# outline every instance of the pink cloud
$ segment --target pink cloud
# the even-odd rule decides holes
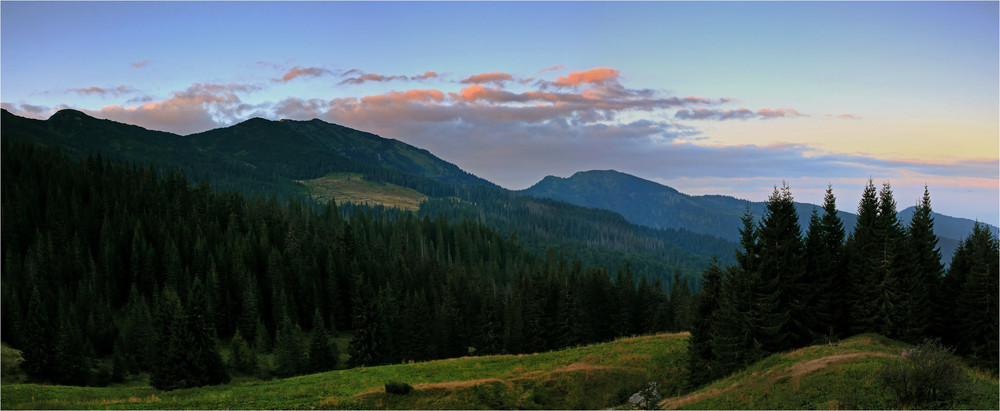
[[[317,77],[333,73],[329,70],[317,67],[307,67],[295,66],[286,73],[281,78],[273,79],[271,81],[285,83],[300,77]]]
[[[505,81],[513,81],[513,76],[509,74],[497,72],[493,72],[491,73],[484,73],[471,76],[461,81],[460,83],[467,84],[501,83]]]
[[[109,105],[97,110],[81,110],[93,116],[141,126],[149,129],[167,131],[183,134],[189,134],[204,131],[244,119],[244,114],[259,107],[243,103],[238,94],[258,90],[261,86],[248,84],[229,84],[197,83],[183,91],[174,91],[172,97],[162,101],[145,103],[137,106]]]
[[[561,64],[550,67],[546,68],[545,68],[539,71],[539,74],[549,71],[554,71],[563,69],[567,68],[563,65]]]
[[[586,83],[593,83],[598,84],[610,81],[616,80],[620,73],[620,71],[616,69],[601,67],[582,71],[573,72],[564,77],[560,76],[551,84],[564,87],[571,87]]]
[[[147,66],[149,62],[149,60],[142,60],[144,61],[134,62],[130,64],[130,65],[135,68],[143,68]]]
[[[416,76],[411,76],[410,79],[413,80],[424,80],[432,78],[438,78],[439,76],[437,73],[429,71],[428,71],[424,73],[424,74]]]
[[[380,105],[390,103],[421,102],[428,102],[430,101],[439,102],[443,101],[445,96],[441,91],[430,89],[416,89],[403,92],[393,91],[383,94],[363,97],[359,100],[364,104]]]

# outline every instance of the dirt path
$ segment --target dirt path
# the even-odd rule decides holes
[[[773,384],[780,379],[787,378],[799,379],[803,376],[831,366],[852,362],[862,359],[874,357],[893,357],[893,354],[874,352],[858,352],[829,356],[796,363],[789,367],[770,371],[754,380],[754,384]],[[667,399],[659,404],[661,409],[673,409],[727,392],[732,391],[741,386],[741,383],[737,382],[726,388],[713,388],[707,391],[694,393],[684,396]]]

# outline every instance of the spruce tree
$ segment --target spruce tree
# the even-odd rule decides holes
[[[929,191],[926,185],[923,196],[917,204],[907,230],[909,254],[912,258],[913,270],[913,287],[906,305],[911,311],[910,320],[902,337],[905,341],[916,342],[928,335],[938,333],[934,325],[938,323],[939,307],[941,303],[938,292],[944,268],[941,262],[941,253],[938,244],[938,239],[934,232],[934,220]]]
[[[817,280],[817,284],[820,288],[820,296],[816,301],[818,306],[819,318],[817,332],[842,336],[846,336],[850,325],[849,317],[850,313],[847,304],[851,281],[846,263],[845,248],[845,231],[836,207],[836,198],[833,193],[832,186],[829,185],[824,197],[823,215],[820,221],[820,227],[822,235],[822,257],[814,260]]]
[[[757,294],[757,338],[766,352],[780,352],[792,347],[802,345],[812,339],[806,326],[809,322],[809,313],[801,300],[803,296],[816,291],[807,289],[801,283],[803,268],[801,232],[792,195],[788,186],[784,184],[780,190],[776,186],[766,205],[766,210],[758,232],[759,257],[760,264],[756,273],[758,279],[755,290]]]
[[[354,297],[352,302],[354,313],[353,321],[355,329],[354,339],[350,340],[348,365],[352,367],[377,365],[381,364],[382,358],[381,354],[383,349],[380,345],[382,338],[379,334],[383,331],[380,324],[381,318],[380,307],[376,300],[376,295],[368,281],[359,275],[356,279],[356,285]]]
[[[913,284],[910,266],[910,259],[905,246],[905,232],[896,212],[896,205],[890,184],[886,181],[879,193],[879,206],[876,224],[878,262],[876,266],[877,275],[880,282],[876,302],[878,309],[878,318],[875,331],[881,334],[895,338],[902,335],[908,321],[905,303],[909,298],[910,290]]]
[[[716,359],[712,349],[712,327],[715,320],[715,315],[719,308],[721,293],[722,272],[719,266],[717,257],[713,257],[711,263],[702,273],[703,282],[701,290],[697,298],[690,338],[688,340],[688,364],[689,374],[688,387],[693,389],[721,376],[716,366]]]
[[[231,348],[230,367],[246,375],[255,375],[257,370],[259,359],[256,352],[249,344],[237,328],[231,341]]]
[[[171,288],[167,288],[159,295],[157,310],[154,322],[157,333],[155,346],[159,348],[160,355],[155,358],[151,371],[150,384],[155,388],[162,390],[170,390],[187,387],[187,345],[191,340],[186,336],[187,330],[187,319],[179,299],[176,294]]]
[[[216,334],[213,323],[209,317],[208,303],[204,288],[200,280],[196,280],[191,288],[186,315],[189,342],[186,348],[189,362],[188,367],[188,387],[195,387],[222,384],[228,382],[230,378],[218,349],[215,338]]]
[[[314,311],[313,324],[313,329],[311,335],[309,348],[308,367],[310,372],[322,372],[332,370],[337,366],[338,360],[338,354],[334,345],[330,343],[329,339],[324,326],[323,318],[318,309]]]
[[[47,307],[43,303],[37,286],[32,288],[27,308],[23,329],[18,331],[23,333],[22,361],[20,367],[30,376],[44,378],[52,376],[55,359],[55,343],[56,331],[53,327],[52,320],[47,311]]]
[[[275,373],[280,376],[285,377],[297,375],[306,372],[306,347],[302,339],[300,327],[292,322],[286,314],[278,327],[274,351]]]
[[[878,268],[881,264],[880,240],[882,236],[878,227],[879,205],[876,188],[870,178],[859,202],[856,225],[848,240],[848,267],[851,283],[848,305],[850,313],[850,321],[849,334],[857,334],[869,332],[878,332],[881,319],[878,303],[881,293],[882,279]]]

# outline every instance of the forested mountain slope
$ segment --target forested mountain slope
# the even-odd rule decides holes
[[[472,351],[483,354],[538,352],[623,336],[687,328],[690,316],[691,292],[684,282],[667,290],[661,283],[636,278],[628,265],[614,271],[551,255],[541,258],[525,250],[514,237],[473,221],[423,217],[398,211],[326,205],[317,209],[294,200],[282,205],[273,199],[246,199],[236,192],[214,192],[207,184],[192,185],[175,172],[161,178],[151,168],[125,167],[96,159],[73,160],[56,151],[2,139],[2,261],[0,324],[4,342],[23,351],[25,371],[31,376],[63,384],[106,384],[112,377],[150,371],[152,385],[164,389],[224,383],[228,378],[215,347],[215,339],[250,342],[254,352],[275,353],[275,366],[264,373],[285,376],[313,371],[327,330],[354,330],[349,366],[364,366],[467,355]],[[304,332],[320,341],[306,347]],[[97,359],[112,357],[114,363],[101,366]]]
[[[551,249],[569,259],[581,259],[584,264],[605,266],[613,271],[630,262],[637,274],[672,282],[674,270],[695,283],[698,273],[713,254],[729,262],[734,243],[708,235],[680,230],[656,230],[631,224],[614,212],[593,210],[561,202],[537,199],[508,191],[469,174],[421,149],[394,140],[320,121],[272,121],[256,118],[232,126],[186,136],[148,130],[135,126],[94,118],[76,110],[62,110],[47,120],[25,119],[3,110],[2,134],[5,139],[29,141],[57,147],[76,157],[83,158],[93,153],[109,160],[154,166],[160,176],[179,168],[190,181],[206,180],[214,189],[239,191],[247,195],[275,195],[280,202],[291,196],[324,195],[298,182],[351,172],[371,185],[388,184],[414,190],[428,197],[417,214],[434,218],[445,216],[454,222],[467,218],[514,235],[532,252],[541,255]]]

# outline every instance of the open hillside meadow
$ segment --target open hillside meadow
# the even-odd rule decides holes
[[[23,384],[18,376],[7,374],[18,353],[4,348],[4,382],[0,404],[3,409],[513,409],[566,409],[635,408],[629,399],[655,381],[659,392],[644,394],[664,409],[881,409],[926,407],[904,407],[882,377],[886,369],[908,361],[900,355],[913,346],[873,334],[865,334],[834,343],[812,346],[771,356],[739,372],[689,393],[685,388],[688,332],[626,338],[610,342],[537,354],[470,357],[405,364],[355,368],[267,381],[240,379],[228,384],[163,392],[137,382],[101,387],[81,387]],[[963,366],[959,379],[962,387],[951,402],[938,404],[939,408],[968,409],[995,409],[1000,402],[1000,387],[996,378]],[[414,389],[407,394],[388,394],[383,386],[390,381],[411,384]]]
[[[351,409],[492,409],[515,408],[548,409],[591,409],[611,407],[625,402],[629,396],[655,381],[665,393],[680,393],[685,380],[686,333],[625,338],[611,342],[537,354],[470,357],[417,363],[355,368],[268,381],[248,381],[165,392],[146,386],[73,387],[26,384],[4,384],[0,398],[2,409],[71,409],[102,408],[125,409],[328,409],[332,408]],[[415,389],[407,395],[385,394],[384,384],[393,381],[411,384]]]

